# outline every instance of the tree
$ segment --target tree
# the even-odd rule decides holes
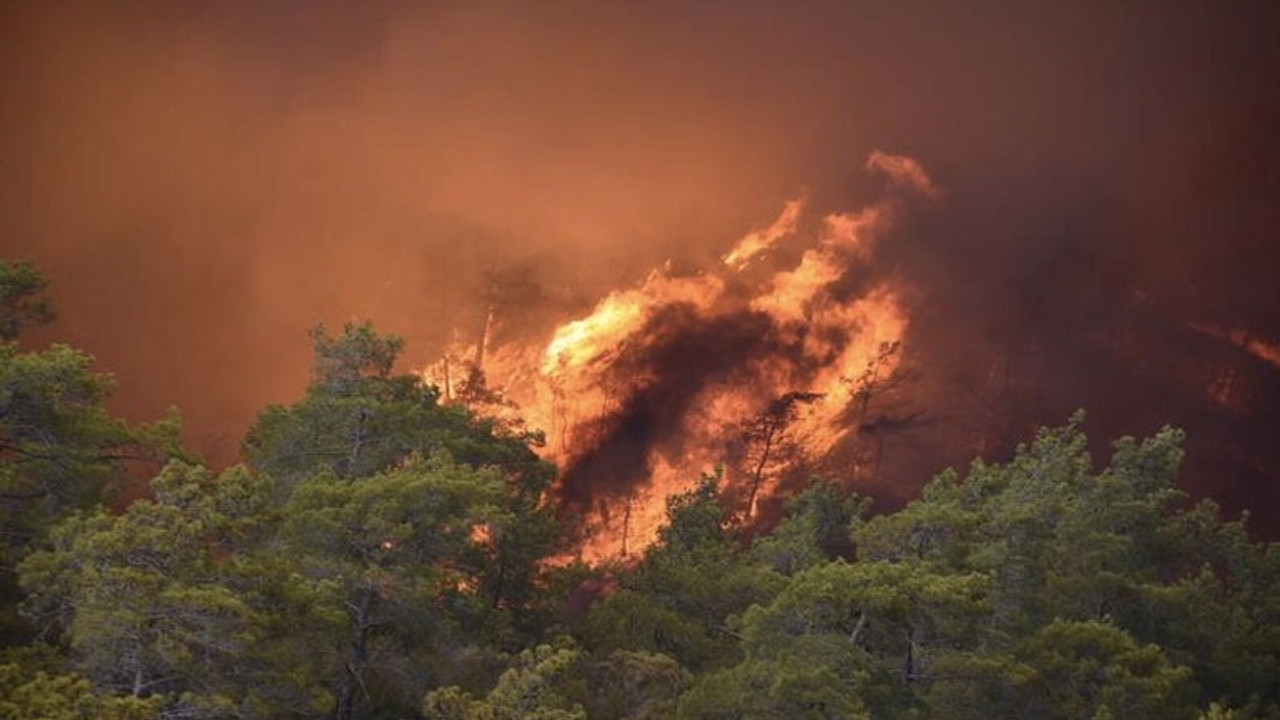
[[[242,712],[251,678],[260,678],[262,668],[254,662],[254,642],[264,626],[258,592],[265,569],[254,562],[254,552],[274,524],[265,480],[239,467],[215,477],[204,468],[173,462],[151,482],[154,499],[138,500],[117,516],[101,508],[68,517],[50,530],[50,548],[32,552],[19,567],[23,588],[28,592],[27,607],[46,637],[59,639],[69,651],[72,667],[92,682],[98,692],[117,697],[164,698],[164,716],[204,717]]]
[[[321,659],[338,720],[350,720],[374,680],[391,689],[398,684],[394,673],[410,678],[409,686],[389,701],[413,705],[421,696],[425,679],[417,679],[415,649],[436,639],[451,621],[449,606],[479,583],[473,567],[465,558],[479,544],[477,529],[502,522],[504,486],[497,471],[473,470],[439,454],[430,458],[412,456],[400,467],[352,483],[324,472],[300,484],[284,511],[283,551],[291,557],[309,608],[293,631],[305,633],[306,661]]]
[[[348,324],[338,336],[331,338],[322,326],[312,332],[315,356],[312,381],[303,400],[290,406],[270,406],[245,436],[244,452],[252,465],[279,480],[286,495],[297,481],[325,470],[344,480],[368,476],[398,464],[414,452],[429,453],[443,448],[458,461],[472,465],[501,465],[518,474],[545,475],[547,471],[529,447],[535,436],[500,434],[497,422],[473,416],[465,407],[440,405],[438,389],[423,383],[417,376],[392,374],[394,363],[404,343],[398,337],[378,335],[368,323],[361,325]]]
[[[0,663],[0,720],[82,720],[89,717],[98,720],[156,720],[162,703],[161,697],[146,698],[103,696],[95,693],[87,679],[74,674],[62,675],[50,675],[42,671],[28,673],[17,663]]]
[[[581,703],[587,708],[589,717],[604,720],[650,720],[669,716],[677,698],[691,685],[692,675],[673,658],[662,654],[643,651],[616,650],[592,662],[586,670],[585,696]]]
[[[12,513],[50,516],[69,507],[85,507],[101,499],[105,483],[120,471],[120,462],[128,457],[135,440],[124,423],[109,416],[103,404],[113,387],[110,377],[88,371],[93,358],[68,346],[56,345],[43,352],[21,352],[14,343],[0,344],[0,499]]]
[[[423,704],[423,711],[428,720],[586,720],[587,715],[582,706],[566,698],[562,687],[581,658],[581,652],[573,648],[540,645],[520,653],[512,667],[501,675],[495,687],[480,701],[456,687],[445,688],[428,694]]]
[[[906,378],[902,372],[895,370],[891,364],[901,349],[900,341],[880,342],[875,355],[857,377],[842,377],[841,381],[849,393],[852,402],[850,418],[857,430],[856,439],[861,448],[855,446],[854,480],[863,480],[863,467],[869,463],[871,468],[870,480],[877,481],[884,452],[885,441],[890,433],[909,429],[923,416],[924,412],[914,412],[898,417],[883,413],[870,420],[870,407],[876,398],[902,384]],[[875,444],[874,449],[864,447],[873,439]]]
[[[785,505],[790,514],[773,531],[757,539],[753,553],[779,573],[789,576],[819,564],[838,558],[854,559],[854,548],[850,537],[854,523],[861,525],[870,507],[870,499],[846,494],[834,484],[821,479],[815,479],[810,487],[788,499]]]
[[[90,371],[93,357],[62,344],[41,351],[23,351],[14,340],[20,330],[53,317],[49,300],[38,296],[45,286],[45,279],[33,265],[0,263],[0,524],[5,530],[0,536],[0,641],[17,642],[26,632],[12,612],[18,600],[14,568],[28,548],[56,519],[73,510],[87,508],[105,499],[113,482],[122,477],[126,460],[162,461],[168,457],[182,456],[176,414],[152,426],[133,429],[109,414],[104,405],[114,386],[109,376]]]
[[[48,280],[34,264],[29,262],[10,262],[0,261],[0,342],[10,342],[16,339],[23,328],[45,324],[53,319],[55,315],[52,302],[44,293],[48,285]]]
[[[1216,698],[1222,706],[1266,712],[1275,697],[1268,684],[1277,666],[1275,634],[1278,567],[1274,550],[1249,542],[1240,523],[1222,523],[1214,505],[1185,506],[1175,484],[1182,434],[1168,428],[1143,441],[1121,439],[1108,466],[1095,468],[1077,415],[1066,427],[1043,429],[1005,465],[974,464],[967,476],[944,472],[904,509],[859,523],[820,491],[798,502],[795,514],[771,534],[759,538],[751,552],[788,577],[780,590],[727,621],[740,640],[737,664],[707,666],[678,705],[678,717],[944,716],[958,718],[1083,717],[1190,718]],[[819,551],[817,538],[840,526],[850,529],[857,554],[853,562]]]
[[[853,693],[875,714],[904,712],[921,701],[917,687],[932,680],[934,666],[945,657],[977,648],[984,639],[981,628],[989,604],[990,578],[983,573],[950,573],[925,562],[872,561],[850,564],[838,559],[796,574],[770,603],[749,608],[739,621],[746,659],[741,672],[753,673],[760,665],[794,665],[836,684],[809,685],[809,693]]]
[[[540,564],[561,541],[552,509],[542,500],[554,471],[530,449],[537,436],[514,432],[497,421],[475,416],[466,407],[440,404],[438,391],[415,376],[393,373],[400,339],[380,336],[368,324],[347,326],[334,338],[321,328],[313,333],[317,355],[312,382],[301,402],[267,409],[246,437],[245,452],[251,464],[275,480],[275,494],[286,510],[282,543],[294,560],[295,596],[304,625],[283,644],[297,647],[287,655],[323,680],[338,716],[351,717],[360,706],[412,707],[429,684],[459,671],[448,659],[469,644],[492,643],[511,648],[539,630],[535,622],[544,571]]]
[[[675,716],[679,720],[778,720],[795,718],[799,720],[870,720],[871,716],[856,689],[863,678],[856,676],[840,676],[824,665],[812,663],[800,654],[787,654],[766,660],[748,659],[735,667],[708,673],[679,699]]]
[[[96,691],[118,697],[164,697],[162,717],[273,717],[283,712],[311,717],[329,711],[342,720],[365,714],[368,708],[411,709],[434,679],[430,674],[444,663],[442,645],[458,639],[457,625],[471,613],[483,570],[484,528],[506,523],[508,490],[498,469],[472,469],[441,453],[428,459],[412,454],[402,465],[370,477],[347,481],[324,471],[301,481],[283,508],[276,508],[271,478],[235,467],[216,477],[202,468],[173,462],[152,482],[153,499],[138,500],[118,516],[101,509],[69,517],[52,528],[50,549],[33,552],[20,566],[29,609],[49,638],[59,638],[69,652],[72,668],[93,682]]]
[[[1267,548],[1248,542],[1241,523],[1223,523],[1215,506],[1202,504],[1187,509],[1175,484],[1183,434],[1168,427],[1147,440],[1120,439],[1109,465],[1095,470],[1077,414],[1065,427],[1044,429],[1006,465],[975,463],[965,478],[945,472],[926,487],[921,497],[900,512],[875,518],[854,532],[861,561],[925,562],[952,573],[979,572],[991,576],[990,608],[981,651],[968,658],[953,656],[938,668],[965,680],[948,688],[980,687],[979,678],[993,676],[992,687],[1008,688],[1010,670],[1029,640],[1056,622],[1079,623],[1070,627],[1088,635],[1090,623],[1109,626],[1142,648],[1156,645],[1171,667],[1186,666],[1204,689],[1203,702],[1221,697],[1237,708],[1247,704],[1277,666],[1274,603],[1260,599],[1271,594],[1278,576]],[[1014,702],[1004,689],[972,705],[974,717],[990,715],[999,698]],[[1275,702],[1275,693],[1265,692],[1260,702]],[[952,696],[944,703],[958,708],[960,701]],[[1007,716],[1024,716],[1015,708]]]
[[[1140,645],[1121,629],[1103,623],[1056,620],[1021,642],[1013,652],[1014,661],[999,680],[997,693],[1012,692],[1003,704],[1005,717],[1076,718],[1131,718],[1135,720],[1157,720],[1195,717],[1190,669],[1171,664],[1156,645]],[[974,709],[973,717],[992,717],[991,704],[985,703]]]
[[[1157,581],[1158,529],[1172,514],[1181,495],[1174,484],[1180,453],[1181,433],[1168,428],[1147,441],[1120,440],[1110,467],[1095,472],[1078,414],[1065,427],[1041,430],[1032,444],[1019,448],[1011,462],[1001,466],[975,462],[965,479],[945,472],[923,489],[922,496],[898,513],[875,518],[854,534],[861,558],[891,560],[920,558],[956,571],[973,570],[994,573],[995,623],[1002,633],[1025,634],[1056,616],[1081,620],[1129,616],[1138,586]]]
[[[369,324],[347,325],[340,336],[330,337],[322,325],[313,331],[314,357],[312,380],[304,400],[290,407],[268,406],[245,437],[244,453],[253,466],[276,478],[286,496],[297,482],[323,470],[342,478],[364,477],[395,465],[415,450],[430,450],[441,443],[448,427],[463,420],[437,411],[435,391],[410,376],[392,376],[393,361],[404,344],[399,338],[378,336]]]
[[[801,406],[821,399],[821,393],[789,392],[770,402],[764,411],[744,424],[743,438],[745,445],[746,474],[749,484],[748,495],[744,512],[744,520],[750,520],[756,513],[757,498],[767,475],[775,473],[796,460],[798,446],[788,432]]]
[[[730,626],[729,619],[755,603],[768,601],[783,579],[738,548],[727,528],[728,515],[718,499],[718,476],[705,476],[695,489],[667,499],[667,523],[658,530],[658,542],[647,548],[638,565],[618,577],[618,590],[594,608],[587,621],[588,645],[601,654],[617,649],[637,650],[667,654],[694,672],[733,663],[739,658],[737,633]]]
[[[488,536],[471,559],[485,566],[477,581],[489,607],[520,617],[533,598],[541,561],[558,547],[562,538],[552,510],[542,499],[554,476],[554,469],[530,449],[541,440],[537,435],[511,432],[499,421],[474,416],[466,407],[440,404],[438,390],[423,383],[417,376],[392,374],[395,360],[404,343],[397,338],[378,335],[369,324],[346,326],[341,334],[331,338],[322,327],[313,332],[316,359],[312,382],[304,399],[290,406],[273,406],[264,411],[245,437],[244,452],[251,465],[277,480],[279,501],[284,502],[302,482],[322,474],[344,481],[363,479],[399,466],[415,453],[428,457],[444,452],[456,462],[474,469],[493,468],[505,482],[507,490],[503,504],[510,512],[488,525]]]

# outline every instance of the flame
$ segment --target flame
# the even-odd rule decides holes
[[[817,247],[806,251],[795,270],[780,272],[773,278],[771,291],[752,301],[751,308],[765,312],[784,322],[793,322],[805,319],[809,303],[822,300],[820,290],[838,279],[846,269],[848,256],[858,254],[865,255],[861,240],[879,219],[880,211],[874,207],[854,215],[831,215],[824,220],[824,232]]]
[[[908,157],[888,154],[877,150],[872,152],[866,164],[867,169],[881,172],[897,185],[910,188],[933,201],[941,198],[941,191],[936,187],[927,173],[916,161]]]
[[[781,213],[774,223],[766,229],[752,232],[747,235],[728,253],[721,259],[725,266],[735,269],[743,269],[753,257],[770,249],[781,239],[794,233],[804,204],[803,199],[797,198],[786,203]]]
[[[636,331],[640,324],[650,318],[657,309],[673,303],[689,303],[703,310],[711,305],[723,289],[723,282],[712,276],[673,278],[667,276],[667,268],[652,271],[638,289],[612,293],[599,303],[591,314],[579,320],[568,322],[557,329],[544,354],[542,372],[548,376],[580,373],[586,366],[607,362],[609,356]]]
[[[573,498],[585,515],[588,534],[580,553],[588,562],[636,553],[653,542],[665,517],[666,498],[694,487],[701,473],[723,466],[722,480],[729,489],[752,486],[744,516],[754,515],[759,500],[776,492],[782,467],[824,458],[857,433],[865,418],[867,387],[894,374],[909,322],[900,291],[889,280],[849,289],[841,281],[872,261],[876,241],[890,228],[899,209],[899,190],[934,198],[940,194],[922,168],[911,159],[877,152],[868,160],[867,168],[890,179],[891,195],[859,212],[829,214],[794,267],[770,268],[780,262],[769,251],[784,241],[804,242],[799,229],[805,200],[789,200],[771,225],[747,234],[723,256],[719,267],[692,275],[675,275],[668,265],[652,271],[637,286],[609,293],[586,315],[560,324],[543,344],[490,343],[494,322],[487,322],[483,350],[457,343],[423,377],[441,387],[446,400],[484,405],[478,410],[546,433],[544,456],[562,467],[559,493]],[[752,472],[732,462],[752,452],[742,428],[788,395],[806,397],[778,426],[792,452],[761,458]],[[605,461],[613,451],[624,459],[612,465]]]
[[[1229,343],[1280,369],[1280,345],[1274,344],[1261,340],[1242,329],[1226,329],[1200,323],[1190,323],[1189,327],[1198,332]]]

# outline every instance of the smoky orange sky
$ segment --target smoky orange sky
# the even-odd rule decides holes
[[[157,417],[171,404],[182,409],[191,443],[214,458],[231,459],[244,429],[264,404],[296,399],[307,382],[311,325],[366,319],[409,340],[408,366],[425,364],[460,329],[475,328],[488,271],[519,279],[521,322],[507,324],[532,333],[587,310],[605,291],[634,281],[665,259],[695,267],[719,256],[745,231],[769,221],[786,199],[805,192],[819,208],[856,207],[866,191],[865,158],[875,148],[915,158],[945,191],[945,200],[913,220],[883,253],[881,269],[913,288],[912,358],[930,394],[936,437],[906,438],[904,472],[927,474],[972,455],[976,426],[996,451],[1037,423],[1059,423],[1075,406],[1089,408],[1097,434],[1144,433],[1167,421],[1192,432],[1194,485],[1233,506],[1280,513],[1279,375],[1247,343],[1280,344],[1277,250],[1280,216],[1280,10],[1269,2],[697,2],[394,3],[314,1],[19,2],[0,4],[0,256],[35,259],[51,277],[61,319],[34,340],[60,339],[89,350],[120,382],[115,407],[135,421]],[[1236,397],[1215,404],[1204,398],[1226,373]]]

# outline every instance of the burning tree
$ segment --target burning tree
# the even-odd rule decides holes
[[[884,452],[885,439],[888,435],[914,427],[924,415],[922,410],[895,415],[891,412],[881,412],[872,417],[871,408],[874,401],[897,388],[906,380],[906,375],[898,369],[901,341],[882,342],[874,357],[870,359],[862,373],[852,378],[842,378],[852,402],[851,408],[857,441],[852,479],[874,481],[878,479]],[[870,476],[863,477],[863,469],[869,464],[871,468]]]
[[[743,520],[749,520],[756,515],[758,496],[767,476],[775,476],[800,459],[803,452],[802,446],[791,430],[797,414],[801,407],[821,399],[823,395],[819,393],[791,391],[773,400],[762,413],[744,423],[743,440],[745,445],[744,462],[748,469],[746,475],[749,486]]]

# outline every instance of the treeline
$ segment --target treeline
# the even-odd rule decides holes
[[[390,718],[469,720],[899,718],[1280,719],[1280,550],[1248,540],[1242,522],[1224,522],[1212,502],[1190,503],[1175,485],[1182,435],[1167,429],[1144,441],[1120,440],[1107,466],[1095,467],[1076,417],[1063,427],[1043,430],[1008,463],[943,473],[901,512],[873,515],[866,500],[819,479],[788,503],[789,516],[769,532],[745,536],[722,505],[715,476],[670,501],[658,542],[630,562],[595,569],[568,560],[575,540],[544,499],[555,472],[533,452],[540,438],[441,401],[436,390],[392,369],[402,344],[363,325],[316,332],[313,380],[299,403],[266,408],[243,442],[244,464],[214,474],[181,448],[175,419],[132,428],[104,411],[111,380],[90,370],[90,357],[62,345],[28,352],[16,344],[19,332],[52,317],[41,274],[30,265],[0,263],[0,720]],[[148,496],[115,510],[123,477],[153,467]]]

